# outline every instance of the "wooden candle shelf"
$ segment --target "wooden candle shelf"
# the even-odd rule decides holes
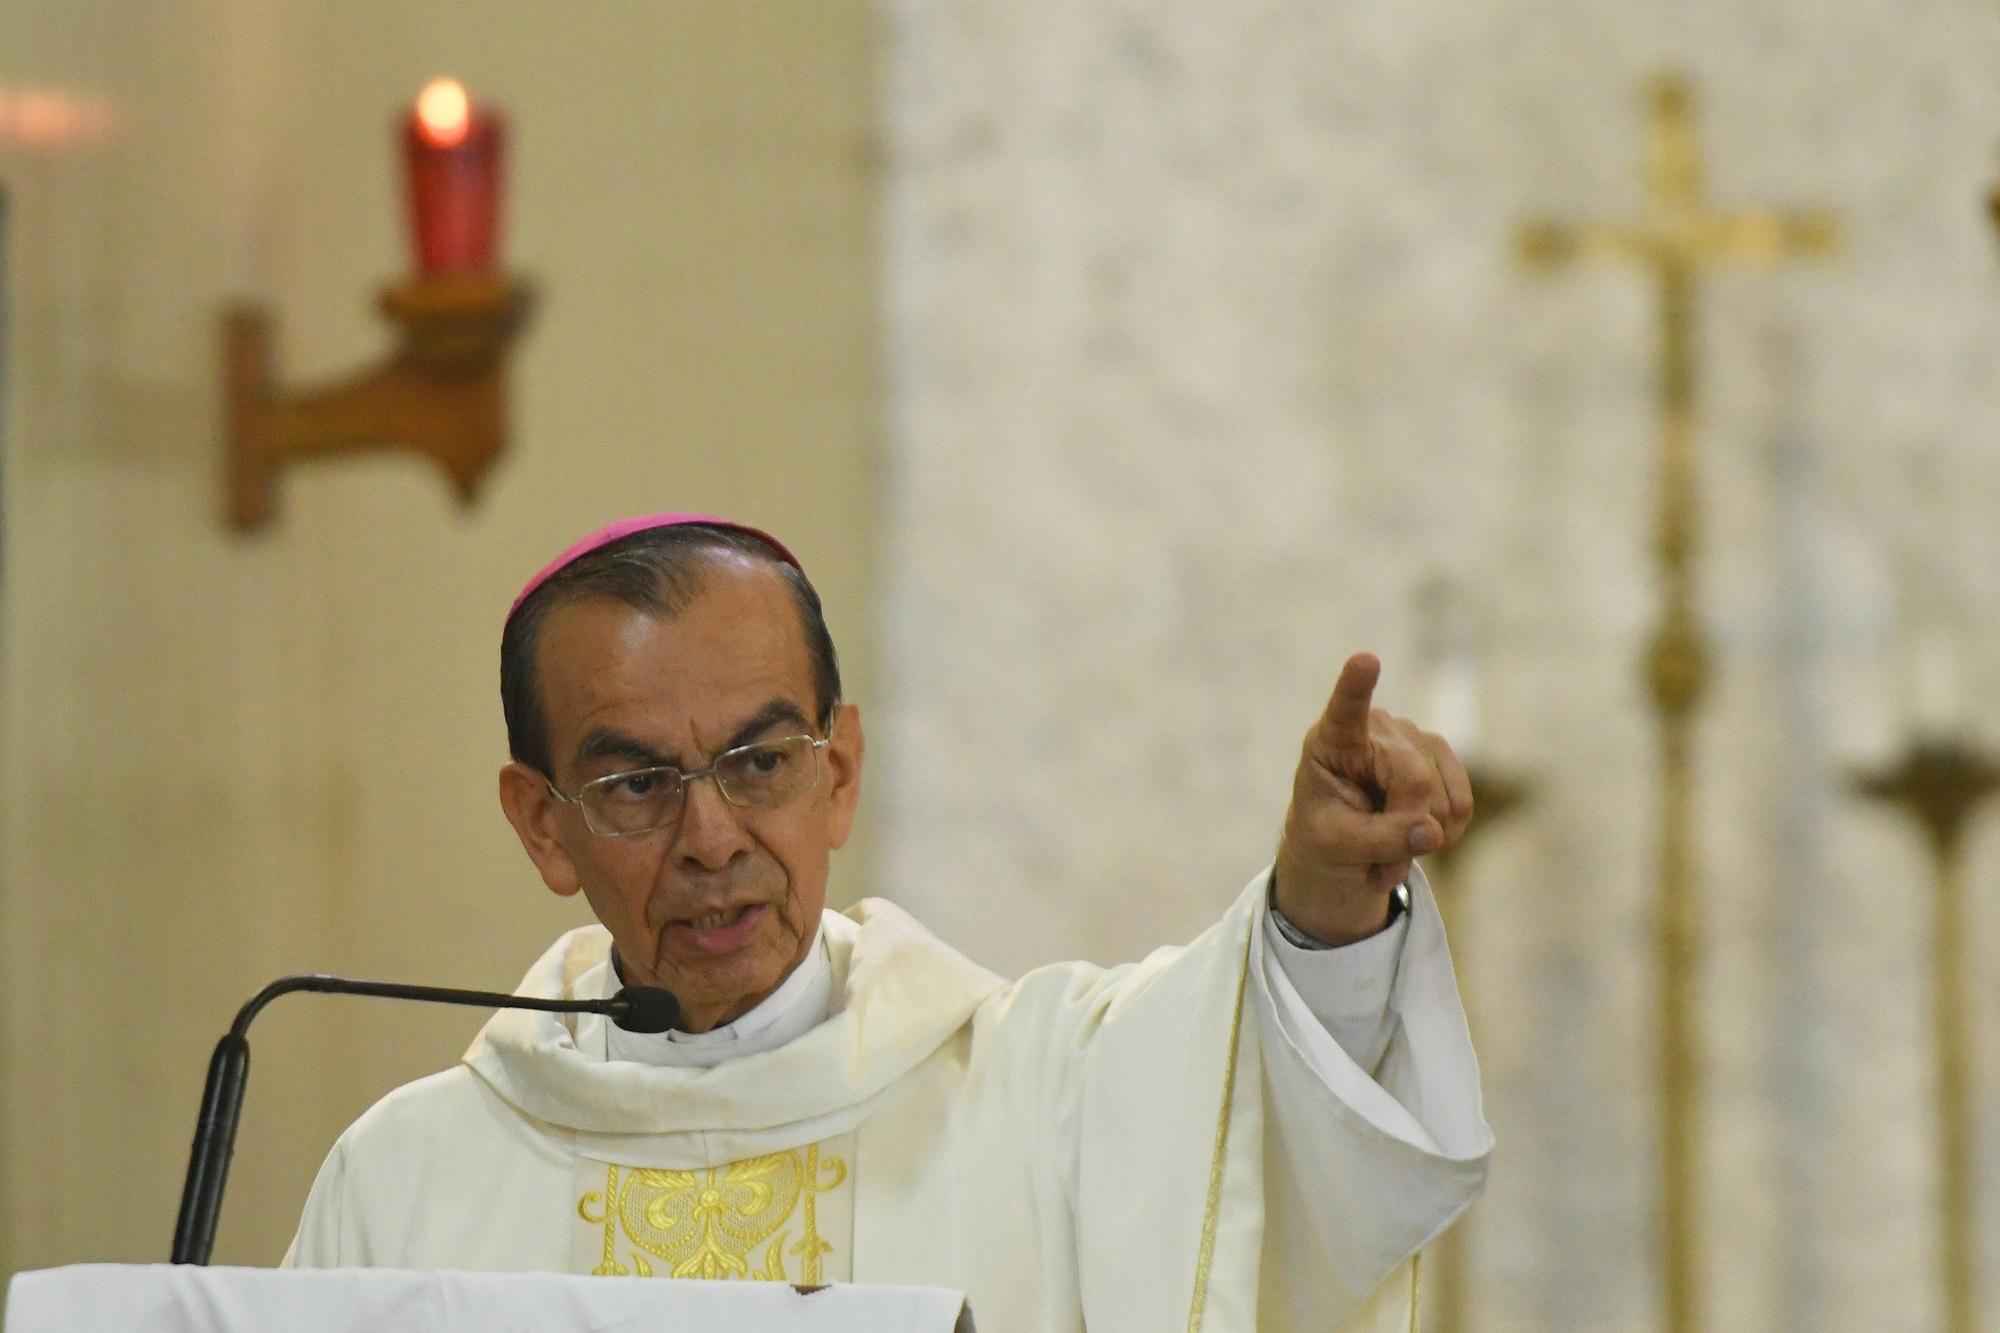
[[[226,399],[226,498],[228,523],[239,532],[254,531],[273,516],[275,479],[285,467],[307,458],[401,448],[430,456],[447,472],[463,502],[469,502],[507,440],[507,356],[533,305],[533,290],[523,281],[489,273],[414,278],[383,290],[378,308],[399,329],[399,346],[382,362],[339,383],[302,392],[279,388],[272,369],[272,317],[263,305],[234,306],[224,314],[224,372]]]

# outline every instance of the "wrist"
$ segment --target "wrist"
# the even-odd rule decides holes
[[[1332,928],[1316,923],[1303,925],[1285,912],[1279,901],[1277,876],[1274,869],[1267,892],[1267,904],[1274,926],[1287,942],[1300,949],[1322,951],[1343,947],[1371,937],[1390,927],[1411,908],[1410,891],[1407,879],[1391,888],[1384,904],[1384,913],[1379,924],[1357,930]]]

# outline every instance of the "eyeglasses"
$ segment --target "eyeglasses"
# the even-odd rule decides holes
[[[816,786],[819,770],[818,753],[829,741],[798,735],[736,747],[718,754],[706,769],[686,773],[673,766],[659,766],[608,775],[584,783],[574,795],[565,794],[549,781],[548,790],[558,799],[581,808],[589,831],[600,837],[630,837],[652,832],[675,823],[684,809],[688,784],[703,778],[713,778],[720,796],[731,805],[744,808],[767,808],[782,805]]]

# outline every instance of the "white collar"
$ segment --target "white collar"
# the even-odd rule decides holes
[[[724,1061],[776,1049],[805,1034],[831,1016],[834,979],[824,932],[819,930],[806,957],[771,995],[734,1021],[703,1033],[635,1033],[606,1023],[606,1059],[654,1065],[707,1068]],[[613,969],[605,966],[605,996],[615,993],[619,981]]]

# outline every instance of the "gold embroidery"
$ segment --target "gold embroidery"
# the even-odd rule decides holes
[[[604,1192],[588,1191],[578,1200],[577,1213],[584,1222],[603,1226],[603,1258],[594,1275],[624,1275],[629,1271],[615,1259],[621,1236],[630,1248],[632,1267],[641,1277],[654,1275],[648,1256],[664,1261],[675,1278],[790,1280],[785,1261],[787,1254],[802,1258],[801,1282],[819,1282],[822,1256],[833,1251],[817,1230],[817,1198],[846,1180],[847,1163],[836,1157],[821,1158],[817,1145],[693,1171],[634,1168],[621,1175],[619,1166],[609,1166]],[[787,1248],[788,1233],[781,1231],[804,1199],[800,1240]],[[755,1251],[768,1242],[760,1265],[753,1269]]]
[[[612,1212],[609,1201],[617,1196],[618,1168],[613,1165],[608,1168],[606,1189],[602,1194],[594,1191],[586,1193],[579,1201],[577,1210],[580,1218],[589,1224],[606,1223],[602,1262],[591,1271],[593,1276],[627,1276],[629,1271],[617,1263],[615,1256],[615,1231],[609,1224]],[[599,1214],[593,1218],[589,1209],[594,1200],[600,1204]]]
[[[1216,1128],[1187,1333],[1201,1333],[1223,1192],[1226,1155],[1233,1109],[1233,1094],[1237,1071],[1243,1010],[1250,965],[1250,949],[1256,935],[1253,927],[1248,933],[1241,972],[1238,979],[1225,1064],[1222,1098]]]
[[[788,1281],[784,1266],[784,1245],[786,1233],[780,1232],[767,1251],[764,1266],[759,1275],[761,1280],[774,1281]]]
[[[821,1237],[817,1227],[817,1196],[836,1189],[845,1181],[847,1170],[845,1162],[838,1158],[829,1158],[820,1162],[818,1145],[811,1145],[805,1151],[805,1179],[808,1183],[805,1192],[803,1215],[804,1229],[799,1242],[790,1252],[803,1258],[801,1283],[816,1284],[821,1281],[821,1256],[832,1252],[833,1247]],[[822,1165],[830,1178],[823,1183],[818,1183]]]

